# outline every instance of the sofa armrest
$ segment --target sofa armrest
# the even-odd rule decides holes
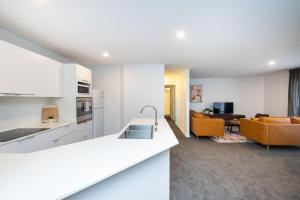
[[[213,135],[224,135],[224,120],[222,119],[216,119],[202,118],[197,120],[198,122],[198,132],[202,133],[200,134]]]
[[[259,122],[254,120],[244,119],[240,119],[240,134],[244,136],[248,139],[250,139],[254,141],[259,142],[263,144],[267,144],[267,135],[268,127],[266,123]]]
[[[191,122],[191,129],[194,134],[198,136],[223,136],[224,134],[224,120],[222,119],[217,119],[203,118],[199,118],[191,117],[190,124]]]

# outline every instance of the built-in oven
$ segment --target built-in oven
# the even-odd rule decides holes
[[[90,83],[78,81],[77,88],[78,88],[77,93],[78,91],[78,95],[90,95]]]
[[[92,98],[88,97],[78,97],[76,98],[77,116],[77,122],[78,124],[81,123],[91,120],[92,120]]]

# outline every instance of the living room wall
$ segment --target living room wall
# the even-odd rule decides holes
[[[190,137],[189,124],[189,81],[189,70],[187,69],[178,69],[174,70],[166,70],[165,73],[165,77],[164,84],[167,85],[175,85],[175,122],[179,129],[184,133],[186,137]]]
[[[287,70],[283,71],[269,74],[265,76],[265,92],[264,107],[265,113],[267,113],[274,116],[287,116],[288,104],[288,97],[289,75],[289,71]]]
[[[202,95],[202,103],[190,103],[190,109],[203,112],[202,111],[206,108],[212,108],[213,102],[234,102],[234,112],[236,113],[240,113],[240,109],[239,102],[240,101],[239,88],[240,83],[239,79],[224,79],[212,78],[210,79],[190,79],[190,84],[193,85],[201,85],[203,86]]]
[[[190,103],[190,108],[197,111],[202,111],[207,107],[212,108],[213,102],[234,102],[234,112],[240,114],[244,114],[248,117],[254,117],[256,113],[267,113],[273,116],[287,116],[288,89],[289,73],[286,69],[285,71],[282,71],[273,73],[262,76],[249,77],[245,78],[230,78],[226,79],[220,78],[194,79],[190,79],[190,85],[203,85],[203,103]]]

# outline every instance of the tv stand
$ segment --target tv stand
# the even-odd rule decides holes
[[[227,114],[215,113],[213,114],[205,114],[205,116],[212,118],[220,118],[224,119],[225,123],[225,126],[231,126],[231,125],[230,121],[234,119],[237,119],[246,118],[246,116],[242,114]]]

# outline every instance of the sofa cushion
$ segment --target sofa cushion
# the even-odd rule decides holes
[[[286,124],[291,124],[291,119],[287,117],[260,117],[259,120],[259,122],[268,123]]]
[[[300,124],[300,117],[292,117],[291,119],[291,123],[294,124]]]

